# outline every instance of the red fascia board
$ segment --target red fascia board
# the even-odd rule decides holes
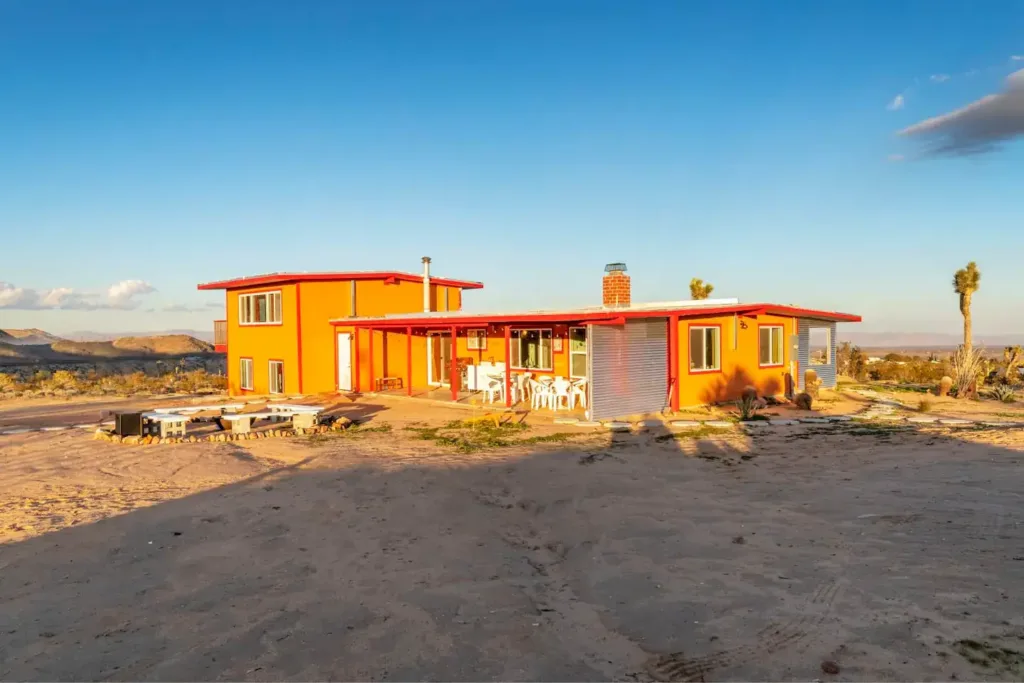
[[[422,276],[408,273],[382,271],[378,272],[295,273],[281,273],[239,278],[199,284],[197,290],[209,290],[234,289],[275,284],[287,284],[299,282],[313,282],[359,280],[378,280],[396,282],[401,281],[422,283]],[[430,277],[432,284],[463,289],[482,289],[484,284],[478,282],[439,277]]]
[[[764,304],[759,304],[754,307],[758,309],[758,314],[774,314],[784,316],[810,318],[840,322],[862,322],[862,317],[858,315],[829,311],[802,308],[782,305]]]
[[[479,326],[496,324],[598,322],[605,324],[621,324],[626,319],[678,316],[682,319],[705,317],[726,314],[772,314],[795,317],[805,317],[842,322],[860,322],[862,317],[849,314],[766,304],[745,304],[691,309],[582,311],[578,312],[495,315],[472,315],[441,317],[430,317],[413,315],[383,319],[342,319],[331,321],[336,326],[367,328],[403,327],[411,325],[417,327]]]

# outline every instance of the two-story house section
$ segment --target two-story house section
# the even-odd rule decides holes
[[[390,272],[274,273],[199,284],[199,290],[225,290],[226,310],[223,345],[227,356],[228,387],[230,395],[307,394],[352,390],[354,386],[368,387],[372,381],[368,368],[365,377],[354,377],[354,358],[385,357],[392,352],[380,338],[371,350],[369,336],[360,334],[357,348],[353,331],[331,320],[401,314],[461,311],[463,290],[482,288],[482,283],[430,276],[429,259],[424,259],[424,273]]]

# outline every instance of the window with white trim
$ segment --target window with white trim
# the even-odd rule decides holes
[[[779,326],[763,326],[759,328],[759,365],[764,366],[779,366],[783,364],[783,328],[780,324]]]
[[[720,358],[720,337],[721,331],[720,327],[710,327],[694,326],[689,328],[689,369],[695,372],[716,371],[721,369]]]
[[[569,359],[570,377],[575,378],[582,378],[587,376],[587,327],[569,327]]]
[[[240,358],[240,374],[239,385],[241,389],[248,390],[253,390],[253,360],[250,358]]]
[[[279,394],[284,392],[284,365],[282,361],[272,361],[269,361],[269,376],[268,389],[270,394]]]
[[[553,370],[552,357],[552,329],[515,329],[510,331],[510,353],[513,369],[548,371]]]
[[[467,331],[467,349],[472,350],[487,350],[487,341],[486,330],[477,330],[471,329]]]
[[[282,300],[280,291],[273,291],[251,294],[240,294],[238,298],[239,312],[238,318],[241,325],[278,324],[282,322]]]

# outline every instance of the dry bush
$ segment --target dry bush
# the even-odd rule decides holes
[[[918,402],[917,411],[922,413],[926,413],[932,411],[933,403],[930,399],[924,398]]]
[[[957,396],[961,398],[966,397],[972,386],[979,381],[979,376],[984,373],[985,367],[982,348],[977,347],[967,348],[961,344],[950,357],[950,375],[953,379],[957,392]]]

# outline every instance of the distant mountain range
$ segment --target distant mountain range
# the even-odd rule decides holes
[[[120,359],[139,359],[212,353],[214,349],[212,344],[188,334],[148,334],[110,337],[109,335],[99,335],[87,341],[62,338],[38,329],[0,329],[0,365],[19,365],[49,362],[62,363],[66,362]]]
[[[107,333],[88,331],[77,331],[63,335],[64,339],[75,341],[111,341],[124,337],[148,337],[172,335],[184,335],[211,343],[213,342],[213,330],[172,329],[160,331],[136,332],[129,331],[125,332]]]
[[[846,331],[839,327],[838,341],[849,341],[856,345],[867,348],[927,348],[931,349],[954,348],[963,342],[962,334],[884,332],[878,333],[862,332],[855,330]],[[1020,344],[1024,345],[1024,334],[1001,334],[989,335],[974,333],[973,340],[976,346],[991,348]]]

